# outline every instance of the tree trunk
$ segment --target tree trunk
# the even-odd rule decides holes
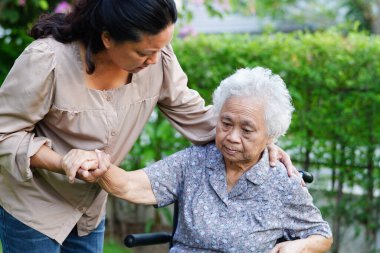
[[[305,155],[304,168],[302,169],[308,170],[310,166],[311,161],[310,160],[310,155],[312,150],[313,142],[312,144],[313,134],[313,130],[308,127],[306,127],[306,146]],[[309,89],[307,90],[305,110],[310,112],[312,100],[312,89]]]
[[[373,130],[373,122],[374,108],[367,113],[367,119],[370,136],[369,137],[369,146],[367,150],[367,205],[365,209],[366,215],[367,213],[367,218],[365,224],[366,231],[365,233],[367,244],[366,252],[372,252],[372,250],[375,250],[375,243],[377,228],[376,212],[374,194],[374,157],[375,149],[374,145],[375,141]]]
[[[116,221],[115,212],[116,207],[115,204],[115,200],[113,196],[108,196],[107,211],[107,225],[108,235],[111,240],[114,239],[115,239],[115,219]]]
[[[339,253],[340,241],[341,220],[342,215],[340,214],[341,210],[340,211],[343,194],[343,180],[344,182],[343,174],[340,170],[338,173],[338,186],[335,203],[337,211],[335,213],[333,223],[333,232],[334,240],[332,252],[335,253]]]
[[[380,0],[378,0],[374,2],[374,4],[372,12],[372,16],[370,21],[371,27],[371,32],[374,34],[380,34]]]
[[[337,175],[336,160],[336,147],[337,145],[335,140],[334,138],[332,145],[332,150],[331,152],[332,156],[332,160],[331,162],[332,166],[331,165],[332,172],[331,184],[331,189],[333,192],[336,188]]]

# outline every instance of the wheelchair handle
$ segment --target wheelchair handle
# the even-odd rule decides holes
[[[301,173],[302,179],[303,179],[305,183],[312,183],[314,179],[314,178],[312,174],[308,172],[303,170],[299,170],[300,175]]]
[[[132,247],[150,245],[166,243],[170,242],[171,240],[172,235],[170,233],[162,232],[156,232],[158,233],[153,233],[135,234],[131,234],[125,237],[124,242],[125,245],[130,248]]]

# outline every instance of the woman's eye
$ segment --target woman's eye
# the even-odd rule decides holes
[[[231,124],[226,122],[222,122],[223,126],[227,127],[231,126]]]
[[[137,52],[138,55],[142,57],[146,57],[147,55],[141,52]]]

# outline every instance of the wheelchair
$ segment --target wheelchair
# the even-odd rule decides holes
[[[174,205],[173,224],[173,228],[171,233],[165,232],[144,233],[134,234],[130,234],[125,237],[124,241],[124,245],[129,248],[140,246],[145,246],[152,245],[169,243],[169,250],[173,245],[172,239],[176,230],[177,225],[178,221],[178,215],[179,211],[177,202],[175,202]],[[312,174],[303,170],[299,170],[299,171],[305,183],[312,183],[314,179]],[[277,240],[276,244],[289,240],[288,238],[282,237]],[[300,238],[290,238],[290,240],[295,240]]]

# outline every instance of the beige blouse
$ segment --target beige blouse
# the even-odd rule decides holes
[[[30,169],[30,157],[34,155],[45,143],[62,156],[74,148],[88,150],[100,149],[110,154],[113,163],[118,164],[124,159],[138,137],[156,104],[176,129],[193,143],[203,143],[213,139],[215,122],[211,108],[204,105],[204,101],[197,92],[187,87],[187,78],[180,66],[170,46],[162,49],[158,62],[133,75],[131,83],[116,89],[103,91],[87,88],[84,83],[84,74],[77,43],[65,44],[60,43],[51,38],[35,40],[18,58],[0,89],[0,205],[9,213],[24,223],[61,243],[65,240],[70,231],[77,225],[79,235],[86,235],[96,227],[104,216],[107,194],[95,184],[89,184],[77,179],[73,185],[68,183],[66,176],[39,169]]]

